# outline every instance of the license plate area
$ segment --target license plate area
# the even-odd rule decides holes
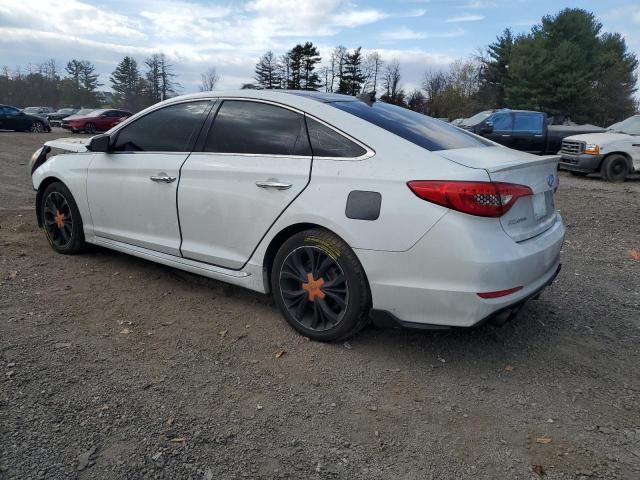
[[[538,193],[533,196],[533,212],[535,221],[539,221],[545,218],[554,212],[553,192],[550,190],[547,191]]]

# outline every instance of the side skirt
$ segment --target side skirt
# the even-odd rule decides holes
[[[262,293],[266,293],[261,272],[237,271],[211,265],[193,260],[182,258],[117,241],[100,237],[93,236],[86,239],[87,243],[93,244],[151,261],[223,282],[242,287]],[[258,275],[253,273],[261,273]]]

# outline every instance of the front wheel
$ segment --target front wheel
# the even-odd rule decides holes
[[[42,196],[41,205],[41,217],[47,239],[52,248],[58,253],[67,254],[74,254],[82,252],[86,246],[84,238],[82,220],[76,203],[67,187],[62,182],[54,182],[47,186]]]
[[[601,171],[603,178],[611,182],[624,182],[629,172],[629,166],[626,158],[622,155],[614,154],[605,158],[602,164]]]
[[[334,234],[323,230],[307,230],[294,235],[281,246],[275,258],[271,274],[271,283],[275,302],[290,325],[303,335],[318,341],[329,341],[342,340],[353,336],[367,324],[370,305],[368,284],[363,269],[354,253],[346,243]]]
[[[41,122],[37,121],[33,121],[30,127],[30,131],[33,133],[43,133],[45,129],[44,124]]]
[[[95,134],[96,132],[96,126],[94,123],[90,122],[86,124],[84,128],[84,131],[89,134]]]

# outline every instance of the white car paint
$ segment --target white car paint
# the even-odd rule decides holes
[[[552,207],[539,222],[531,218],[534,196],[521,197],[506,219],[477,217],[458,212],[416,197],[406,185],[410,180],[496,181],[526,184],[537,194],[552,196],[557,184],[557,157],[538,157],[499,146],[430,152],[362,119],[315,100],[283,92],[246,90],[233,92],[206,92],[168,100],[137,114],[110,130],[111,135],[148,113],[176,102],[206,99],[251,99],[284,105],[327,123],[367,147],[367,155],[357,159],[259,157],[209,153],[83,153],[76,142],[57,141],[56,147],[78,152],[58,155],[43,163],[32,175],[35,190],[52,177],[64,182],[74,196],[83,219],[85,241],[265,293],[270,289],[264,265],[270,244],[279,233],[298,224],[314,224],[336,233],[356,252],[370,283],[373,306],[409,323],[468,327],[497,311],[526,299],[550,281],[559,267],[559,254],[565,231],[561,218]],[[379,218],[373,222],[346,218],[345,201],[352,190],[379,191],[383,199]],[[523,290],[495,299],[481,299],[476,293],[505,289],[522,284]],[[275,181],[293,185],[287,190],[263,190],[255,183]],[[148,181],[154,174],[177,178],[169,184]],[[515,215],[528,217],[518,228],[510,229],[508,222]]]
[[[564,140],[582,141],[586,144],[594,144],[599,146],[601,155],[605,156],[614,153],[622,153],[627,155],[631,158],[633,168],[636,172],[640,172],[640,135],[632,135],[624,133],[607,132],[602,133],[584,134],[568,137]]]

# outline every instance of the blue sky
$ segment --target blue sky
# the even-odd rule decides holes
[[[222,78],[218,88],[238,88],[241,84],[252,80],[254,65],[261,54],[270,49],[279,55],[299,42],[309,40],[316,44],[326,59],[334,46],[343,45],[349,48],[362,46],[364,51],[377,50],[386,62],[395,59],[400,62],[405,90],[419,86],[425,71],[445,68],[455,59],[472,55],[492,41],[505,28],[510,26],[516,32],[526,32],[546,14],[553,14],[565,7],[580,7],[594,12],[603,24],[603,30],[622,32],[632,52],[640,53],[640,3],[636,0],[581,1],[467,0],[248,0],[244,1],[162,0],[0,0],[0,64],[13,69],[18,65],[36,64],[54,57],[61,67],[72,57],[94,61],[107,90],[109,74],[124,55],[132,55],[140,62],[152,52],[165,52],[174,66],[185,93],[197,91],[201,72],[214,65]]]

